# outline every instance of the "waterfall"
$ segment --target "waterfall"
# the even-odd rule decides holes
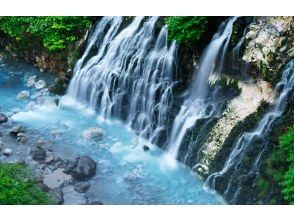
[[[171,134],[167,146],[167,150],[170,156],[175,159],[178,159],[179,150],[188,130],[192,128],[198,120],[211,118],[219,112],[219,105],[215,103],[213,98],[216,91],[212,91],[208,96],[209,90],[208,79],[211,74],[215,72],[219,73],[221,71],[224,59],[233,29],[233,25],[237,18],[238,17],[232,17],[221,24],[219,29],[206,49],[202,56],[198,70],[196,72],[196,77],[190,88],[190,95],[183,103],[180,110],[173,123]]]
[[[74,71],[74,76],[70,83],[67,96],[84,104],[97,111],[101,119],[108,119],[112,117],[116,117],[124,120],[144,138],[149,139],[152,143],[156,143],[159,138],[167,131],[167,122],[173,98],[172,91],[174,83],[173,75],[176,69],[175,55],[177,47],[175,41],[168,46],[167,37],[167,27],[163,27],[157,35],[155,24],[159,17],[153,17],[147,18],[141,17],[137,17],[125,27],[125,23],[121,17],[103,17],[93,29],[89,37],[85,51],[80,59],[75,66]]]
[[[287,102],[293,98],[294,90],[294,62],[293,60],[288,63],[283,72],[279,83],[277,84],[275,89],[279,94],[274,104],[269,112],[265,114],[263,118],[259,122],[256,128],[251,132],[243,133],[235,142],[228,158],[225,163],[224,167],[218,172],[211,174],[207,179],[205,183],[215,189],[218,179],[221,178],[221,185],[225,185],[224,196],[229,203],[236,203],[242,189],[243,179],[239,176],[247,176],[251,177],[257,173],[259,168],[259,162],[263,154],[267,150],[268,137],[270,132],[273,127],[275,121],[283,115]],[[250,163],[246,162],[246,155],[249,155],[250,150],[255,152],[251,153],[252,159],[250,159]]]

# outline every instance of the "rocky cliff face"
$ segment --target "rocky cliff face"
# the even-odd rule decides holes
[[[262,75],[262,77],[268,81],[273,82],[279,77],[279,74],[287,61],[294,58],[294,34],[293,30],[294,26],[294,22],[293,17],[257,17],[253,23],[248,27],[249,31],[246,35],[246,48],[242,57],[243,61],[250,63],[257,68],[258,72]]]

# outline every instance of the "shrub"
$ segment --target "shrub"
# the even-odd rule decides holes
[[[37,183],[31,178],[31,173],[25,166],[20,164],[16,164],[0,163],[0,204],[11,205],[17,205],[24,204],[28,205],[45,204],[50,204],[51,200],[49,196],[38,187]]]
[[[64,49],[70,44],[76,41],[85,31],[90,25],[91,23],[90,17],[66,16],[51,16],[29,17],[15,17],[0,17],[0,30],[1,30],[17,41],[21,43],[29,43],[30,38],[36,38],[42,41],[44,47],[50,51],[56,51]]]
[[[207,24],[208,20],[207,17],[201,16],[194,17],[190,16],[176,16],[174,17],[169,17],[165,19],[165,21],[168,27],[168,39],[171,40],[176,40],[181,43],[194,42],[196,42],[202,38],[207,29]]]
[[[283,178],[282,187],[282,192],[284,196],[284,199],[288,200],[291,204],[294,204],[294,125],[292,125],[285,134],[281,136],[279,140],[280,146],[280,147],[286,151],[287,157],[287,161],[291,163],[288,170],[285,174]]]

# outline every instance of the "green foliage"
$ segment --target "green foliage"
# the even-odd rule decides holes
[[[30,17],[23,17],[0,17],[0,30],[21,43],[25,43],[30,37],[38,39],[42,41],[44,47],[50,51],[56,51],[64,49],[70,44],[76,41],[85,31],[90,25],[91,21],[89,17],[65,16],[52,16]]]
[[[49,196],[38,187],[35,181],[31,177],[31,173],[27,170],[25,166],[20,164],[16,164],[0,163],[0,204],[11,205],[28,204],[26,205],[46,204],[50,204],[51,200]]]
[[[268,182],[269,181],[264,180],[266,179],[261,178],[260,177],[257,181],[256,185],[258,190],[261,197],[265,197],[267,194],[269,190],[270,186]]]
[[[287,156],[287,160],[290,164],[288,171],[285,173],[282,184],[282,192],[284,196],[284,198],[290,202],[292,204],[294,204],[294,125],[291,126],[285,134],[281,136],[279,140],[280,146],[286,152]]]
[[[207,17],[203,16],[191,17],[193,16],[177,16],[173,17],[169,17],[165,19],[165,21],[168,27],[168,39],[171,40],[176,40],[179,42],[183,43],[192,42],[196,42],[202,38],[207,29],[207,25],[208,21]]]

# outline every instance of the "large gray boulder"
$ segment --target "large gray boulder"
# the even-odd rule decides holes
[[[95,175],[96,171],[97,164],[96,163],[91,157],[87,156],[81,156],[83,157],[79,157],[76,159],[74,168],[71,173],[73,178],[74,178],[77,180],[84,180],[89,178]]]
[[[8,132],[11,134],[16,136],[18,133],[24,132],[24,127],[20,125],[16,126],[15,126]]]

